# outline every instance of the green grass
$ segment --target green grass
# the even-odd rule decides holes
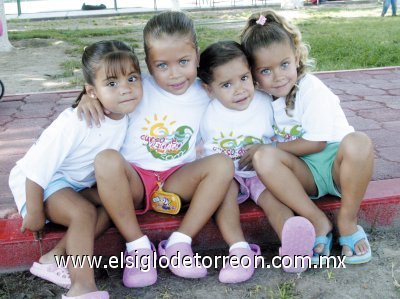
[[[400,43],[400,35],[397,30],[400,23],[399,18],[391,18],[383,19],[379,17],[373,18],[340,18],[322,17],[318,16],[303,20],[298,20],[297,23],[302,33],[304,41],[310,45],[311,49],[310,54],[316,61],[316,65],[315,70],[319,71],[351,69],[377,67],[400,65],[400,57],[399,53]],[[239,30],[231,29],[219,29],[199,27],[198,32],[200,49],[204,49],[208,44],[221,39],[232,39],[238,41]]]
[[[205,49],[209,44],[216,42],[220,40],[234,40],[239,42],[239,35],[238,30],[232,29],[217,29],[209,28],[202,26],[197,28],[197,32],[199,41],[199,46],[201,51]]]
[[[254,298],[258,298],[281,299],[294,299],[299,298],[300,294],[296,289],[296,285],[294,279],[289,281],[283,282],[275,286],[270,286],[257,284],[252,286],[248,289],[248,296],[245,297]]]
[[[21,31],[9,32],[9,37],[11,41],[14,40],[30,39],[34,38],[51,39],[61,40],[69,42],[74,43],[76,39],[85,38],[97,37],[101,37],[105,36],[110,37],[114,35],[132,34],[132,28],[112,28],[114,29],[106,28],[95,28],[97,29],[67,30],[50,29],[44,30],[38,29]]]
[[[81,66],[81,65],[80,61],[74,60],[67,60],[62,64],[64,69],[63,77],[70,77],[74,75],[75,71],[80,70]]]
[[[294,299],[299,297],[299,293],[297,292],[295,282],[293,281],[287,281],[277,285],[276,289],[274,289],[270,287],[268,291],[268,298],[273,299]]]
[[[311,56],[317,60],[316,70],[331,70],[363,68],[389,66],[400,65],[400,57],[399,53],[400,41],[400,36],[398,33],[398,27],[400,23],[397,18],[388,18],[383,20],[382,18],[326,18],[309,19],[305,21],[299,21],[298,25],[303,34],[303,38],[311,47]]]
[[[310,56],[316,60],[315,71],[322,71],[391,66],[400,65],[400,36],[398,32],[400,24],[400,18],[379,18],[381,4],[372,4],[371,6],[358,8],[354,5],[348,8],[321,6],[317,8],[313,7],[298,11],[293,20],[299,27],[303,35],[303,40],[309,44],[311,48]],[[140,60],[144,61],[142,45],[142,31],[145,23],[153,14],[139,14],[98,18],[62,19],[42,21],[20,20],[8,20],[9,38],[11,42],[26,41],[37,39],[45,39],[52,42],[61,41],[67,45],[65,52],[68,56],[63,66],[65,72],[60,76],[70,77],[74,84],[78,80],[75,72],[79,67],[79,63],[83,48],[92,42],[103,39],[120,39],[133,46],[138,54]],[[198,36],[201,51],[208,45],[216,41],[230,39],[238,41],[240,32],[244,25],[246,20],[256,9],[247,10],[209,11],[200,11],[189,13],[195,22]]]

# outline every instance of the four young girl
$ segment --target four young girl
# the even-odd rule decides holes
[[[366,234],[357,223],[357,213],[372,172],[373,155],[371,143],[368,137],[349,126],[336,96],[318,78],[306,73],[308,54],[298,29],[273,12],[269,11],[251,16],[241,36],[242,45],[249,60],[249,65],[240,45],[233,42],[221,42],[210,46],[201,54],[199,74],[204,86],[196,79],[199,56],[197,40],[192,20],[182,12],[165,12],[150,18],[144,29],[144,45],[149,76],[142,76],[135,56],[124,44],[116,42],[99,42],[87,48],[83,56],[86,87],[78,106],[78,116],[83,111],[86,118],[103,117],[103,107],[108,116],[99,128],[92,129],[77,121],[74,109],[66,109],[10,173],[10,185],[19,209],[24,218],[22,227],[38,233],[43,227],[46,219],[69,227],[67,233],[58,246],[40,259],[33,267],[49,273],[45,265],[54,262],[53,255],[92,255],[94,238],[108,226],[107,213],[126,241],[126,257],[138,258],[149,255],[151,264],[155,247],[141,231],[136,216],[153,208],[160,193],[167,198],[163,208],[170,212],[180,206],[168,206],[173,198],[189,206],[180,227],[158,246],[158,255],[189,257],[190,267],[169,266],[174,275],[189,278],[200,278],[207,274],[206,267],[196,263],[191,246],[192,239],[215,213],[217,223],[225,240],[230,246],[230,255],[253,257],[261,253],[259,247],[246,242],[240,226],[238,204],[250,197],[262,207],[282,242],[281,255],[313,255],[329,255],[332,225],[326,216],[309,197],[318,198],[326,194],[342,196],[342,204],[338,216],[340,239],[347,262],[354,263],[366,262],[372,257]],[[100,296],[108,295],[96,290],[92,268],[69,268],[72,284],[67,296],[75,296],[89,293]],[[153,267],[148,270],[140,264],[124,268],[123,281],[126,287],[142,287],[155,284],[158,271]],[[230,283],[245,281],[253,275],[255,264],[248,267],[233,268],[228,265],[220,271],[219,281]],[[196,144],[200,127],[206,157],[196,160]],[[91,188],[96,178],[98,193]],[[253,77],[257,88],[266,93],[254,90]],[[210,103],[208,95],[217,100]],[[68,271],[60,269],[65,278]],[[305,267],[288,271],[303,271]],[[295,213],[304,217],[293,217]]]

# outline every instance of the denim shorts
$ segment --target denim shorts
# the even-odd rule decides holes
[[[76,192],[78,192],[77,193],[86,188],[86,187],[79,186],[75,185],[63,178],[61,178],[54,181],[50,182],[46,189],[44,190],[43,197],[43,202],[47,202],[46,201],[51,195],[60,190],[66,188],[70,188]],[[26,213],[26,202],[21,209],[20,213],[22,217],[25,217]]]
[[[312,173],[314,180],[318,190],[318,194],[315,196],[308,196],[312,199],[317,199],[323,196],[328,194],[336,196],[341,197],[341,194],[335,184],[333,178],[332,173],[332,169],[335,158],[340,144],[338,141],[334,143],[328,143],[325,148],[325,149],[317,153],[307,155],[300,157],[307,165]]]

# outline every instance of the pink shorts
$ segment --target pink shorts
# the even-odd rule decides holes
[[[237,200],[238,204],[240,204],[247,200],[249,198],[250,198],[257,204],[258,199],[260,195],[266,188],[264,185],[257,176],[255,176],[248,178],[244,178],[237,175],[235,175],[234,178],[239,184],[239,192]]]
[[[142,210],[136,210],[136,215],[141,215],[152,209],[151,208],[151,196],[154,191],[159,188],[157,182],[165,182],[168,178],[170,176],[176,171],[181,168],[184,164],[173,167],[165,171],[159,171],[147,170],[139,167],[133,164],[130,164],[135,171],[137,172],[141,179],[145,190],[145,208]]]

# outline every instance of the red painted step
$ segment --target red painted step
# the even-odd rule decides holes
[[[360,224],[367,230],[373,227],[386,228],[400,228],[400,179],[393,179],[389,180],[375,181],[370,183],[359,213]],[[26,269],[40,257],[39,243],[34,240],[30,231],[23,234],[19,231],[22,220],[20,218],[0,220],[0,272],[6,272]],[[249,201],[241,205],[241,218],[244,231],[248,241],[263,244],[272,242],[277,243],[277,238],[268,223],[262,211],[253,202]],[[148,235],[151,240],[156,243],[168,237],[172,231],[176,230],[183,216],[179,215],[175,216],[159,214],[154,212],[150,212],[145,215],[138,217],[143,232]],[[124,241],[115,228],[110,228],[103,236],[96,241],[95,248],[95,254],[104,256],[119,255],[124,248]],[[214,222],[210,221],[195,239],[193,244],[197,248],[222,248],[226,246]],[[65,228],[49,225],[42,243],[42,249],[44,253],[53,248],[64,233]],[[332,197],[326,197],[316,202],[318,206],[333,219],[340,205],[340,199]]]

